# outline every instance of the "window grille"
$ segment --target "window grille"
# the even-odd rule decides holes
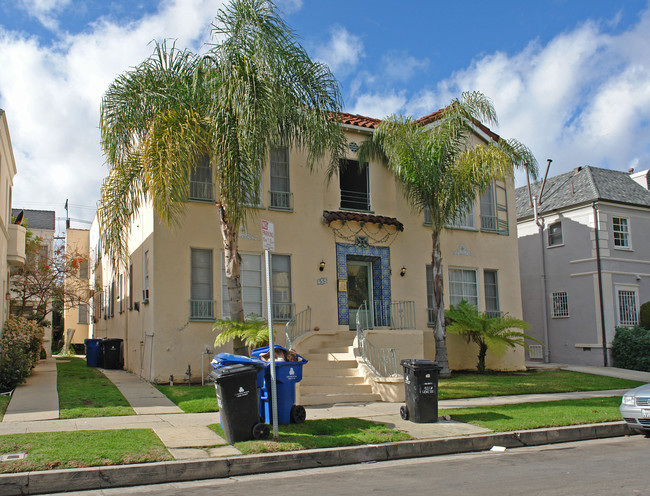
[[[567,292],[553,292],[552,295],[553,312],[552,316],[555,318],[562,317],[569,317],[568,297]]]

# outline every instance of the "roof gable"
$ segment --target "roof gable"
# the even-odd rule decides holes
[[[24,210],[24,219],[23,221],[29,229],[36,229],[55,230],[55,211],[20,209],[12,208],[12,217],[16,217],[20,212]]]

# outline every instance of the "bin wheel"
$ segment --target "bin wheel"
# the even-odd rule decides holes
[[[409,414],[408,407],[405,405],[404,405],[400,407],[400,415],[403,420],[408,420],[409,418]]]
[[[259,440],[263,440],[268,439],[270,434],[270,430],[268,425],[261,422],[254,425],[252,432],[254,439]]]
[[[300,424],[305,422],[306,418],[306,411],[304,407],[300,405],[293,405],[290,412],[290,418],[292,423]]]

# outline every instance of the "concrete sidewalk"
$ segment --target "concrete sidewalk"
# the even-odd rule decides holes
[[[57,379],[56,360],[49,356],[46,360],[39,361],[24,384],[15,388],[3,419],[2,423],[48,420],[59,418],[59,406],[57,388]]]

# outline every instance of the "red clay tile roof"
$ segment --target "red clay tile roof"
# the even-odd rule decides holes
[[[382,121],[379,119],[377,119],[359,115],[346,113],[339,114],[341,122],[345,124],[366,128],[370,129],[374,129]]]
[[[328,225],[332,222],[337,220],[344,221],[353,221],[386,225],[391,225],[396,227],[398,231],[403,231],[404,227],[402,223],[395,218],[354,212],[340,211],[323,211],[323,218]]]
[[[370,129],[374,129],[381,123],[381,119],[372,118],[356,114],[339,113],[340,123]],[[414,121],[419,124],[425,126],[440,118],[444,109],[440,109],[432,113],[424,116]],[[494,140],[497,141],[500,139],[499,135],[490,130],[489,128],[478,121],[473,120],[474,124]]]

